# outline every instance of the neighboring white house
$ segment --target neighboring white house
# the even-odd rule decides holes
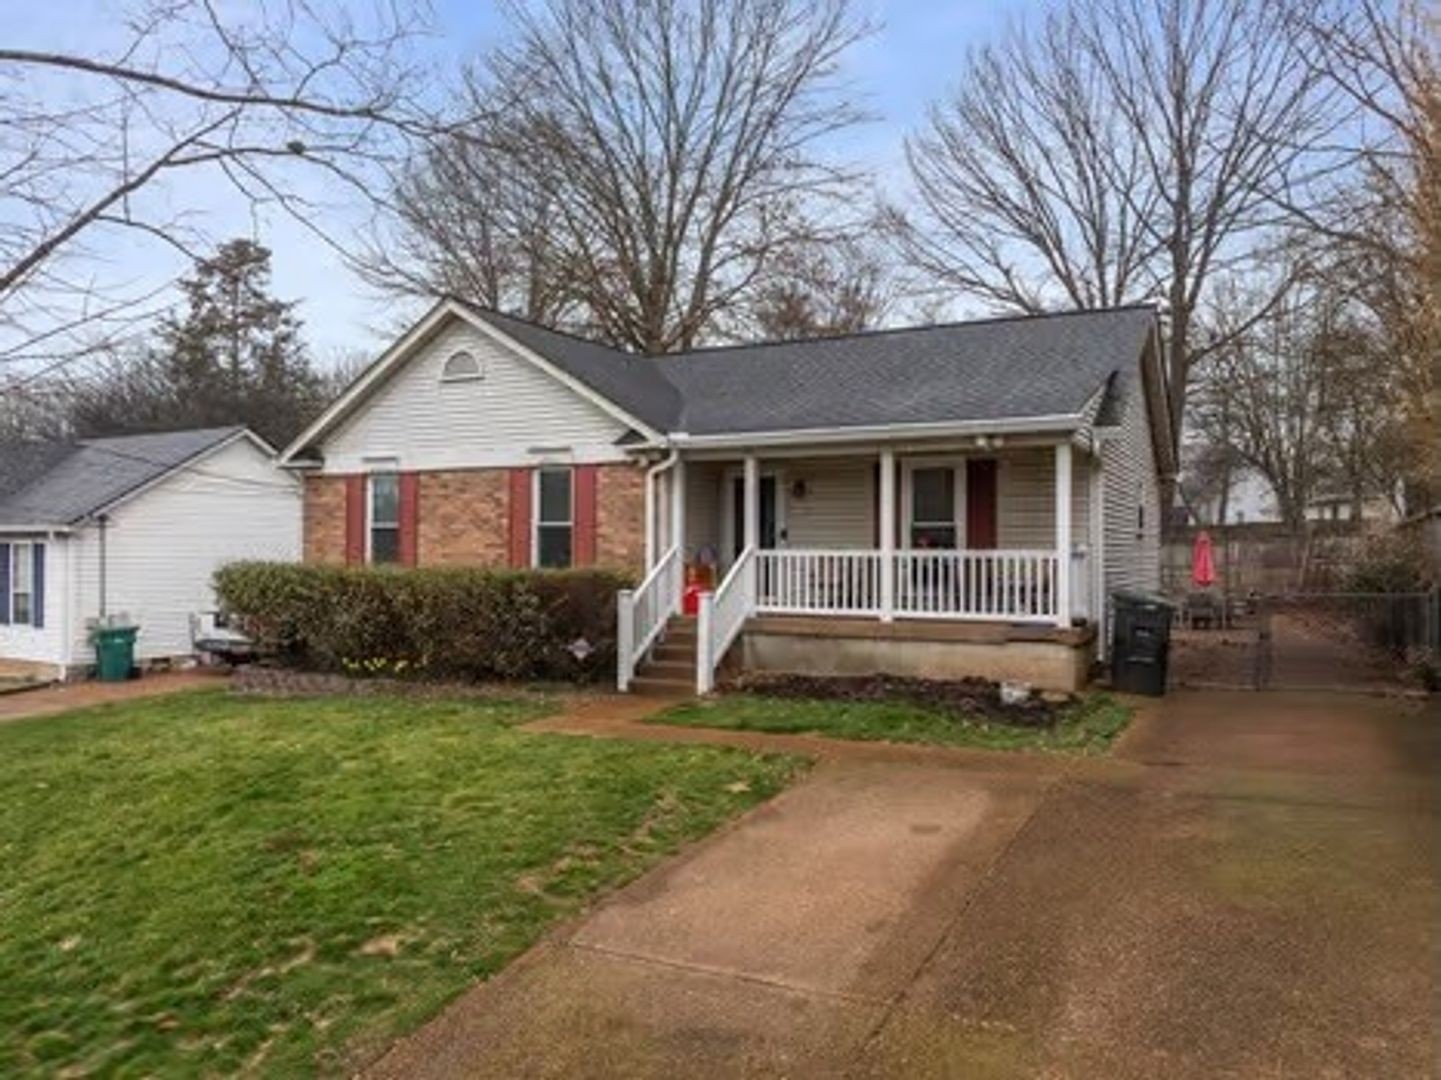
[[[145,663],[192,655],[191,616],[215,608],[211,576],[220,565],[241,558],[297,560],[301,549],[301,490],[296,480],[273,465],[273,450],[242,426],[26,446],[8,452],[0,470],[0,670],[21,671],[47,678],[83,673],[94,661],[89,629],[99,617],[126,617],[139,627],[136,656]]]
[[[629,569],[642,584],[619,597],[620,686],[709,690],[721,659],[755,670],[990,676],[1069,688],[1079,685],[1105,636],[1108,598],[1115,589],[1159,586],[1162,480],[1176,472],[1158,325],[1151,308],[1125,308],[868,332],[822,339],[710,348],[659,358],[641,357],[449,299],[440,303],[367,370],[280,458],[306,477],[306,559],[313,562],[540,567],[600,565]],[[683,581],[713,575],[715,587],[694,623],[681,617]]]

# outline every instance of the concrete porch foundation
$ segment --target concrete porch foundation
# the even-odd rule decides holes
[[[818,675],[866,675],[879,673],[934,679],[980,678],[1022,682],[1043,689],[1072,692],[1085,687],[1095,654],[1095,631],[1088,627],[1065,629],[1004,624],[902,620],[886,623],[871,619],[767,616],[749,619],[742,633],[738,659],[745,671]]]

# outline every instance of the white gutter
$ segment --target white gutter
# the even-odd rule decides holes
[[[1001,418],[966,421],[948,421],[904,424],[746,432],[711,435],[691,435],[680,431],[671,436],[671,444],[678,447],[697,448],[752,447],[766,445],[822,444],[926,436],[1025,433],[1073,430],[1086,422],[1082,414],[1057,414],[1048,416]]]
[[[655,512],[655,481],[660,475],[673,469],[679,459],[679,450],[671,448],[666,458],[646,471],[644,482],[645,520],[645,566],[647,571],[655,565],[657,554],[657,524]]]

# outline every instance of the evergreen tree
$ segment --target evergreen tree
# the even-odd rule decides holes
[[[313,367],[304,346],[294,302],[278,300],[270,292],[270,250],[244,238],[227,242],[182,282],[185,310],[164,317],[153,342],[78,394],[73,412],[76,429],[84,435],[116,434],[243,423],[277,446],[288,441],[324,406],[324,379]]]

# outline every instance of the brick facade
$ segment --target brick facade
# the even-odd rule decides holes
[[[419,474],[416,527],[418,566],[472,566],[499,567],[508,566],[509,500],[509,472],[504,468],[424,472]],[[644,562],[644,468],[629,464],[606,464],[597,469],[595,564],[640,573]],[[304,554],[306,562],[339,563],[345,562],[345,477],[335,476],[308,476],[305,483]]]
[[[619,464],[602,466],[598,472],[596,558],[597,565],[642,573],[644,565],[644,469],[638,465]]]
[[[508,565],[507,544],[509,509],[508,471],[503,468],[420,473],[417,529],[418,541],[418,563],[422,566],[469,566],[503,567]]]
[[[303,558],[308,563],[345,564],[346,504],[345,480],[343,476],[307,475],[304,480],[303,534]]]

